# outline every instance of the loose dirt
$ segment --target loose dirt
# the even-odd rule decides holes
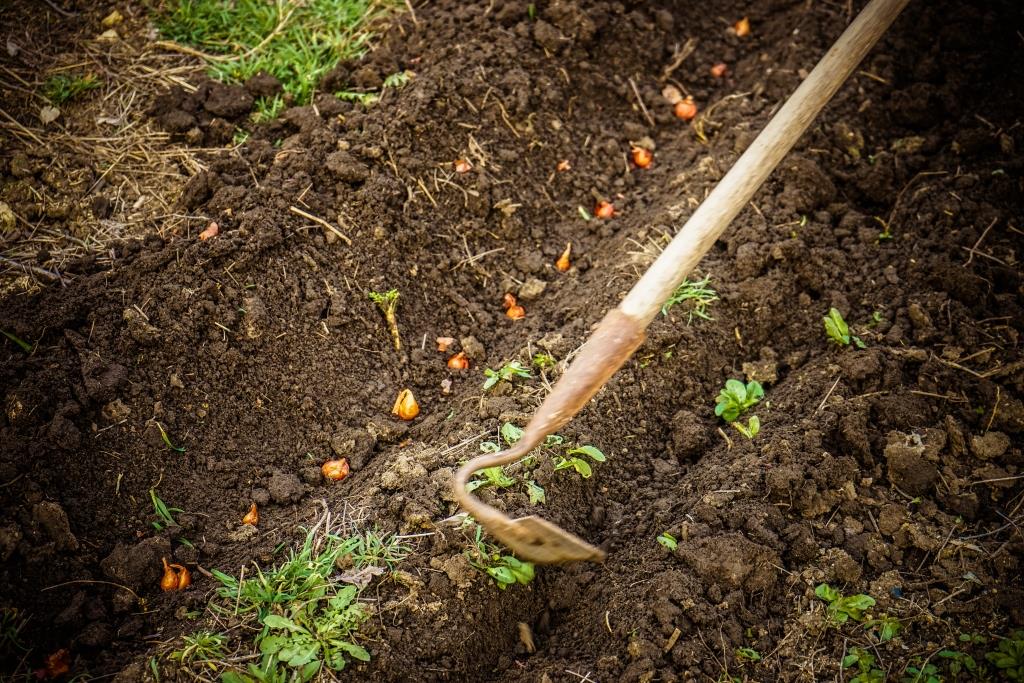
[[[379,88],[385,76],[408,69],[416,76],[369,108],[324,95],[266,125],[247,123],[253,98],[274,83],[172,89],[153,102],[150,117],[180,145],[221,146],[179,192],[173,231],[112,243],[109,264],[84,264],[66,286],[7,296],[0,304],[0,327],[36,346],[30,355],[4,342],[0,462],[0,596],[31,618],[21,636],[33,646],[29,668],[60,647],[71,649],[72,672],[142,681],[148,659],[198,627],[216,582],[196,570],[191,590],[165,595],[159,589],[160,557],[234,573],[254,561],[269,566],[327,506],[359,510],[364,524],[410,535],[417,551],[372,592],[378,614],[365,630],[373,660],[351,674],[369,680],[639,681],[832,679],[857,627],[829,629],[813,588],[821,581],[870,596],[905,629],[874,652],[891,678],[969,633],[1005,635],[1024,624],[1021,558],[1022,309],[1021,240],[1021,8],[1014,3],[913,3],[700,267],[720,294],[708,321],[689,319],[682,305],[655,322],[637,355],[562,433],[568,442],[595,444],[609,457],[588,480],[554,469],[546,456],[533,474],[548,496],[538,513],[608,551],[605,564],[539,568],[535,582],[501,591],[463,559],[472,533],[441,522],[457,512],[448,487],[453,469],[508,420],[523,425],[559,370],[483,393],[483,370],[542,350],[564,362],[618,300],[851,18],[841,4],[764,1],[719,4],[542,2],[531,20],[526,3],[437,2],[398,19],[367,59],[339,67],[322,86]],[[760,435],[749,441],[714,417],[714,396],[728,377],[764,382]],[[838,348],[826,340],[821,319],[832,305],[841,310],[867,349]],[[366,293],[398,288],[401,353]],[[672,82],[694,96],[702,112],[691,125],[676,119],[660,91]],[[433,340],[452,336],[472,360],[469,371],[450,373]],[[515,516],[536,513],[522,487],[483,495]],[[401,388],[412,388],[423,410],[411,424],[391,418],[392,402]],[[178,528],[154,532],[150,490],[181,512]],[[340,484],[321,479],[320,463],[334,456],[348,457],[354,474]],[[630,166],[630,142],[655,149],[649,170]],[[45,183],[38,173],[17,173],[3,153],[4,183]],[[501,309],[506,292],[518,294],[527,317],[512,322]],[[254,500],[261,507],[259,531],[239,533],[240,520]],[[614,203],[618,216],[584,221],[599,199]],[[573,267],[563,274],[553,264],[570,241]],[[752,35],[739,39],[729,26],[749,15]],[[665,530],[680,540],[674,553],[655,542]],[[532,630],[535,654],[520,642],[520,621]],[[238,125],[252,132],[245,145],[230,147]],[[756,649],[761,662],[738,661],[737,648]],[[220,235],[200,242],[196,235],[213,220]],[[718,61],[729,65],[722,79],[709,74]],[[689,39],[694,51],[670,70]]]

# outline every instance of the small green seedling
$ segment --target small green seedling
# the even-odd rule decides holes
[[[757,436],[760,430],[760,419],[755,415],[749,418],[745,427],[742,422],[736,421],[731,423],[734,428],[735,428],[748,439],[751,440]]]
[[[666,531],[661,534],[656,538],[657,542],[668,550],[674,552],[678,546],[678,541],[673,535]]]
[[[498,547],[485,543],[482,539],[483,528],[477,524],[475,541],[468,557],[471,565],[490,576],[502,591],[515,584],[527,585],[532,581],[535,575],[535,568],[532,562],[523,561],[510,555],[503,554]]]
[[[533,365],[543,371],[555,367],[557,363],[556,359],[551,355],[543,353],[536,353],[532,359]]]
[[[269,634],[260,641],[263,669],[277,670],[280,663],[299,674],[301,680],[309,680],[326,668],[333,671],[343,670],[350,659],[366,662],[371,658],[367,650],[350,639],[370,614],[366,606],[355,601],[358,593],[357,587],[350,584],[325,601],[321,612],[310,614],[301,605],[293,608],[298,611],[287,616],[269,613],[262,620],[263,628]]]
[[[846,322],[839,310],[833,307],[829,311],[828,315],[823,318],[824,327],[827,335],[831,341],[840,346],[848,346],[852,343],[859,348],[866,348],[866,344],[856,336],[851,336]]]
[[[162,439],[166,446],[170,449],[180,453],[186,450],[184,447],[177,447],[173,445],[166,431],[160,422],[156,422],[156,427],[157,426]]]
[[[762,657],[758,651],[752,648],[745,647],[737,649],[736,656],[738,660],[754,663],[762,660]]]
[[[593,220],[592,216],[581,204],[578,208],[578,212],[580,216],[583,220],[588,222]]]
[[[955,677],[965,671],[973,675],[978,671],[978,666],[976,660],[971,656],[962,652],[950,650],[943,650],[938,653],[938,657],[947,660],[948,671]]]
[[[1024,630],[1017,630],[1008,638],[1001,640],[996,650],[986,654],[986,659],[994,666],[1000,670],[1000,674],[1013,681],[1024,681]]]
[[[4,330],[0,330],[1,333],[11,341],[21,348],[21,350],[27,354],[31,353],[33,349],[33,346],[12,333],[8,332]]]
[[[184,511],[180,509],[168,507],[164,501],[155,493],[155,489],[150,489],[149,492],[153,508],[158,520],[152,522],[152,526],[158,531],[162,530],[167,527],[178,525],[173,515]]]
[[[898,620],[889,616],[887,613],[878,618],[869,620],[864,623],[864,627],[874,633],[880,642],[887,642],[896,637],[903,628],[903,624]]]
[[[581,455],[585,455],[597,462],[602,462],[606,461],[606,457],[600,450],[593,446],[587,445],[569,449],[565,454],[570,457],[555,456],[553,459],[555,470],[567,469],[571,468],[576,470],[583,478],[589,478],[592,474],[592,469],[590,463],[584,459],[576,456],[577,454]]]
[[[523,435],[523,430],[512,423],[506,421],[500,429],[500,434],[509,446],[513,445],[521,439]]]
[[[530,378],[532,374],[518,361],[511,361],[496,371],[489,368],[485,368],[484,372],[486,379],[483,385],[483,389],[487,391],[491,389],[501,381],[506,381],[510,382],[515,378]]]
[[[688,316],[687,323],[692,324],[694,316],[704,320],[714,320],[707,312],[712,303],[719,300],[716,291],[710,287],[710,276],[706,276],[702,280],[696,281],[684,280],[675,290],[669,298],[663,305],[661,311],[663,315],[667,316],[672,307],[683,302],[689,302]]]
[[[43,95],[54,104],[61,105],[84,93],[99,87],[100,83],[99,79],[90,74],[83,75],[62,73],[49,77],[43,87]]]
[[[474,479],[466,483],[466,488],[467,492],[472,492],[484,486],[492,486],[496,488],[505,488],[515,485],[515,480],[508,476],[500,466],[481,469],[478,474],[483,475],[484,479]]]
[[[173,651],[169,655],[170,659],[186,667],[190,667],[194,665],[214,665],[226,656],[225,647],[228,639],[225,634],[204,631],[200,631],[193,634],[181,636],[183,647]]]
[[[18,609],[13,607],[0,607],[0,652],[10,656],[16,650],[24,652],[31,650],[29,646],[25,645],[21,637],[21,632],[28,623],[28,617],[22,617]]]
[[[752,380],[745,385],[740,380],[730,379],[725,382],[725,387],[721,390],[716,400],[715,414],[730,423],[734,422],[740,415],[759,402],[764,395],[764,391],[760,383]]]
[[[401,351],[401,342],[396,315],[396,311],[399,298],[399,292],[395,288],[382,293],[376,292],[369,292],[368,296],[380,309],[384,315],[396,351]]]
[[[254,123],[265,123],[275,120],[285,108],[285,102],[282,96],[276,95],[273,97],[261,97],[255,100],[254,107],[254,111],[251,118]]]
[[[839,625],[851,620],[858,622],[863,621],[863,612],[875,605],[875,600],[868,595],[860,594],[847,597],[843,596],[841,592],[824,583],[815,587],[815,595],[828,604],[827,611],[829,619],[834,625]]]
[[[901,683],[943,683],[944,679],[941,675],[937,666],[929,662],[922,663],[919,658],[914,658],[913,664],[907,666],[905,670],[905,675],[900,678]]]
[[[885,683],[885,672],[879,669],[874,666],[876,660],[874,656],[862,648],[855,647],[842,659],[842,668],[847,669],[856,666],[858,670],[857,675],[850,679],[850,683]]]
[[[383,87],[386,88],[400,89],[406,85],[412,80],[413,76],[412,72],[405,70],[388,75],[383,82]]]
[[[525,482],[531,505],[546,504],[546,494],[544,488],[539,485],[533,480],[529,480]]]

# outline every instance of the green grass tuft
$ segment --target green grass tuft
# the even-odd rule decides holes
[[[61,105],[84,93],[99,87],[101,83],[96,77],[90,74],[83,75],[62,73],[51,76],[43,85],[43,95],[55,105]]]
[[[281,81],[285,92],[291,94],[297,104],[307,103],[321,78],[340,61],[358,58],[364,54],[373,35],[369,28],[372,21],[382,16],[399,3],[392,0],[309,0],[302,2],[283,0],[171,0],[170,9],[156,17],[156,24],[164,38],[196,48],[211,57],[208,61],[211,75],[223,81],[240,82],[262,71],[272,75]]]

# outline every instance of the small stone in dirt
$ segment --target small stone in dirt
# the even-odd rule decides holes
[[[103,406],[101,412],[105,420],[111,423],[115,423],[125,419],[130,415],[131,411],[130,407],[124,403],[121,399],[114,399]]]
[[[243,318],[243,330],[246,338],[253,340],[261,337],[267,325],[268,317],[265,305],[259,296],[253,295],[244,299],[243,306],[245,312]]]
[[[310,466],[302,469],[301,473],[303,481],[307,484],[312,486],[320,483],[322,477],[321,468],[316,466]]]
[[[123,319],[126,324],[129,336],[138,343],[145,345],[152,344],[159,340],[161,333],[159,329],[147,321],[146,317],[134,308],[126,308],[123,312]]]
[[[742,364],[742,370],[745,376],[748,381],[757,381],[761,383],[774,383],[777,379],[777,363],[772,360],[760,360],[756,362],[746,362]]]
[[[369,176],[369,168],[346,151],[336,151],[328,155],[325,161],[325,167],[336,179],[351,184],[365,182]]]
[[[532,277],[526,280],[523,285],[520,286],[518,294],[520,299],[527,301],[533,300],[540,296],[545,290],[548,282]]]
[[[672,427],[671,441],[675,456],[683,458],[690,458],[700,453],[707,447],[709,440],[706,427],[697,415],[687,410],[680,410],[673,417],[671,423]]]
[[[331,450],[339,457],[347,458],[351,471],[357,471],[364,467],[372,455],[375,445],[375,440],[366,430],[350,429],[333,436],[330,442]]]
[[[263,71],[262,71],[247,79],[244,83],[245,88],[253,98],[272,98],[282,92],[282,84],[277,78]]]
[[[6,562],[13,554],[23,536],[21,530],[17,525],[11,524],[0,528],[0,562]]]
[[[109,624],[102,622],[93,622],[85,627],[78,635],[75,640],[76,645],[93,648],[99,648],[107,645],[114,639],[114,632],[112,628]]]
[[[379,69],[372,65],[367,64],[353,72],[351,78],[353,83],[360,88],[372,90],[380,88],[383,84],[383,77]]]
[[[770,548],[755,543],[738,533],[728,533],[680,543],[677,552],[702,579],[734,588],[743,587],[749,592],[765,591],[775,583],[777,576],[775,568],[779,563],[778,555]]]
[[[162,572],[161,558],[171,556],[171,543],[165,536],[157,536],[146,539],[132,546],[118,544],[110,555],[101,561],[100,565],[107,577],[114,581],[127,586],[137,592],[143,589],[156,586]]]
[[[568,41],[559,30],[549,23],[543,20],[536,20],[534,28],[534,38],[538,45],[550,52],[555,52],[564,44]]]
[[[907,520],[907,514],[905,508],[898,505],[890,504],[885,506],[879,511],[878,522],[879,530],[884,534],[891,537]]]
[[[117,363],[103,361],[93,354],[87,354],[82,359],[81,371],[86,391],[90,398],[98,402],[107,402],[115,398],[118,391],[128,383],[128,369]]]
[[[276,503],[282,504],[291,502],[295,502],[301,499],[305,493],[305,487],[298,477],[294,474],[277,471],[271,476],[267,486],[271,499]]]
[[[251,495],[252,500],[259,506],[263,506],[269,504],[271,499],[270,492],[263,488],[256,488],[252,490]]]
[[[240,543],[248,541],[258,535],[258,530],[255,526],[243,524],[234,531],[228,534],[228,539],[233,543]]]
[[[826,572],[826,576],[831,580],[849,584],[852,584],[860,580],[862,573],[861,565],[853,559],[847,552],[839,548],[832,548],[826,552],[823,560],[827,568]]]
[[[5,202],[0,202],[0,234],[11,232],[16,228],[16,218],[10,206]]]
[[[478,361],[482,361],[486,359],[486,354],[484,345],[474,336],[460,338],[460,344],[463,351],[472,359]]]
[[[461,554],[456,554],[444,560],[438,557],[431,558],[430,562],[431,568],[442,570],[451,582],[460,588],[466,588],[472,585],[473,580],[477,573],[465,556]]]
[[[1010,438],[1002,432],[991,431],[981,435],[975,435],[971,437],[970,445],[972,453],[977,457],[984,460],[992,459],[1001,457],[1008,449],[1010,445]]]
[[[935,466],[923,457],[924,446],[907,442],[907,436],[894,432],[890,437],[890,443],[885,447],[884,454],[888,463],[888,476],[891,482],[906,494],[913,496],[921,496],[930,492],[938,478],[939,474]]]
[[[253,98],[242,86],[235,86],[212,82],[209,87],[204,106],[205,110],[215,116],[231,119],[244,115],[252,109],[254,102]]]
[[[53,542],[58,550],[78,550],[79,543],[71,531],[68,519],[65,511],[59,504],[49,501],[45,501],[34,505],[33,510],[33,520],[42,527]]]
[[[418,480],[425,478],[428,473],[425,467],[407,455],[399,455],[388,469],[381,477],[380,486],[384,489],[408,489]]]

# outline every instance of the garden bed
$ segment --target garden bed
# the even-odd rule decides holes
[[[220,667],[245,667],[252,635],[234,615],[209,612],[220,583],[206,572],[247,573],[282,562],[329,510],[344,532],[397,534],[410,551],[360,594],[373,613],[356,638],[372,659],[344,672],[355,679],[555,681],[818,680],[837,676],[845,656],[865,653],[844,675],[877,669],[894,681],[932,665],[944,676],[968,654],[995,679],[1008,674],[987,657],[1023,626],[1021,439],[1024,430],[1021,273],[1021,9],[1010,3],[913,3],[699,267],[718,296],[701,319],[683,302],[652,323],[645,345],[561,434],[565,444],[592,444],[607,456],[588,477],[553,467],[558,445],[540,452],[529,474],[547,500],[533,505],[520,468],[514,486],[476,491],[514,516],[537,513],[608,551],[605,563],[537,568],[534,581],[502,590],[474,565],[475,529],[460,524],[449,487],[452,471],[509,423],[523,426],[561,370],[533,361],[538,352],[564,364],[849,22],[844,4],[762,2],[706,6],[669,3],[436,3],[396,16],[372,53],[329,74],[311,105],[286,108],[274,122],[254,124],[249,114],[267,82],[229,87],[197,76],[156,96],[147,116],[165,146],[201,160],[175,186],[173,218],[150,217],[138,238],[119,240],[59,271],[67,283],[8,282],[0,327],[30,346],[3,345],[0,486],[3,603],[29,619],[18,637],[32,650],[8,652],[10,671],[31,672],[64,647],[74,673],[122,678],[211,676],[173,662],[183,636],[201,630],[228,634]],[[751,440],[715,416],[715,396],[729,378],[761,382],[760,432]],[[23,216],[47,181],[45,156],[23,170],[4,152],[5,201]],[[848,596],[871,596],[873,606],[843,624],[815,588],[826,583]],[[193,585],[181,593],[159,591],[162,555],[191,568]],[[368,292],[398,290],[399,352]],[[837,308],[866,348],[831,343],[821,319]],[[689,123],[677,119],[661,90],[673,83],[693,96],[700,113]],[[531,374],[484,390],[485,373],[515,359]],[[422,410],[410,423],[390,415],[397,393],[408,387]],[[319,466],[334,457],[347,457],[353,472],[340,483],[323,479]],[[151,490],[171,508],[176,525],[156,530]],[[29,221],[60,233],[65,217],[37,207]],[[630,163],[631,143],[654,149],[649,169]],[[517,296],[527,315],[512,321],[501,305],[506,292]],[[336,89],[373,95],[371,106],[331,96]],[[451,372],[445,362],[462,349],[470,369]],[[252,501],[260,508],[257,528],[240,524]],[[618,211],[610,220],[592,216],[603,199]],[[738,37],[732,23],[749,15],[751,35]],[[456,340],[447,354],[436,351],[438,336]],[[570,270],[554,265],[571,242]],[[197,239],[213,221],[218,235]]]

